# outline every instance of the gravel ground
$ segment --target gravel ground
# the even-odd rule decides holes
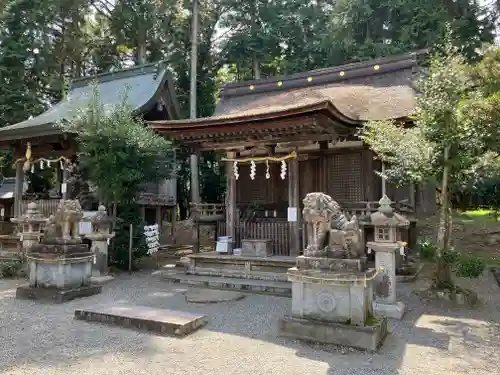
[[[392,333],[377,354],[334,346],[313,345],[277,338],[277,321],[290,310],[291,299],[250,294],[243,300],[218,304],[187,304],[182,292],[186,290],[183,286],[169,284],[147,274],[123,275],[105,286],[102,294],[60,305],[49,305],[15,299],[15,288],[21,282],[10,280],[0,280],[0,374],[20,375],[43,374],[74,375],[82,374],[103,375],[127,374],[224,375],[293,375],[369,375],[374,374],[429,375],[500,374],[500,329],[498,323],[500,316],[500,291],[489,271],[473,285],[481,294],[485,304],[475,309],[447,309],[441,306],[424,304],[410,293],[414,284],[400,285],[400,298],[406,303],[409,310],[402,321],[389,323]],[[208,326],[183,339],[156,336],[125,329],[73,320],[74,309],[111,301],[205,313],[211,319]]]

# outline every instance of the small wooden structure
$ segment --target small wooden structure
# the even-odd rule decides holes
[[[16,172],[13,194],[13,209],[9,213],[9,217],[18,217],[24,212],[30,200],[24,193],[25,173],[23,166],[28,158],[27,168],[39,169],[53,168],[56,179],[56,190],[49,199],[37,201],[40,210],[47,216],[53,213],[62,197],[66,196],[66,184],[70,171],[69,165],[76,157],[78,146],[72,134],[64,133],[57,123],[75,118],[79,110],[87,106],[92,92],[92,82],[98,82],[101,101],[105,107],[117,104],[122,100],[122,94],[127,94],[128,103],[133,110],[133,114],[142,117],[146,120],[173,120],[179,117],[179,106],[175,95],[171,73],[165,64],[159,63],[139,66],[133,68],[72,80],[69,91],[65,98],[40,115],[16,124],[0,128],[0,147],[13,148]],[[139,202],[142,206],[144,217],[152,208],[157,223],[161,222],[165,209],[175,210],[176,204],[175,178],[156,184],[145,184],[138,194]]]
[[[297,256],[301,252],[303,231],[301,221],[302,199],[307,193],[317,191],[324,192],[340,203],[346,214],[367,215],[376,210],[383,191],[394,201],[401,201],[397,208],[405,209],[407,215],[416,211],[433,211],[435,203],[435,192],[431,189],[420,189],[414,186],[397,187],[388,185],[374,172],[381,169],[381,164],[373,153],[356,136],[358,129],[368,120],[393,119],[410,125],[415,103],[412,82],[418,72],[418,52],[405,55],[323,69],[282,77],[225,85],[215,113],[212,117],[190,120],[166,121],[151,121],[150,126],[158,132],[174,139],[182,146],[194,153],[216,150],[226,153],[227,196],[225,204],[225,221],[218,220],[218,235],[232,236],[238,248],[242,239],[271,239],[274,255]]]

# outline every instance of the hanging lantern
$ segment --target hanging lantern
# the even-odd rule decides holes
[[[251,162],[250,171],[250,177],[253,181],[255,179],[256,173],[256,166],[255,161],[252,160]]]
[[[287,166],[285,161],[284,159],[281,163],[281,171],[280,176],[282,180],[284,180],[286,176]]]
[[[64,170],[64,163],[62,159],[60,162],[60,169],[63,170]]]
[[[44,159],[40,160],[40,169],[43,170],[44,168],[44,160],[42,160]]]
[[[270,171],[269,160],[266,160],[266,173],[265,175],[266,179],[270,179],[271,175],[270,177]]]
[[[26,160],[30,161],[32,154],[31,148],[31,144],[29,141],[27,144],[27,147],[25,155]]]
[[[48,160],[46,162],[47,167],[50,168],[51,166],[51,162],[52,161]]]
[[[35,169],[35,168],[34,164],[31,164],[30,172],[33,173],[34,173]]]
[[[23,171],[27,172],[28,171],[30,170],[31,164],[31,158],[32,154],[31,149],[31,144],[29,141],[27,144],[27,148],[25,154],[25,158],[26,160],[23,165]]]

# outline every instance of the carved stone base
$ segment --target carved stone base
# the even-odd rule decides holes
[[[55,257],[52,255],[41,259],[40,254],[28,255],[28,260],[30,272],[30,287],[35,288],[51,288],[65,290],[89,286],[90,285],[92,261],[93,256],[88,252],[79,257]]]
[[[397,302],[393,304],[386,304],[378,302],[374,302],[373,306],[374,314],[378,316],[384,316],[388,318],[392,318],[394,319],[401,320],[405,312],[405,306],[403,302]]]
[[[320,270],[326,272],[331,272],[340,271],[344,272],[348,271],[355,272],[363,272],[366,268],[366,258],[356,259],[341,259],[320,257],[298,256],[296,259],[296,268],[300,270],[307,269],[313,269]]]
[[[292,267],[288,272],[288,277],[292,284],[292,316],[299,318],[317,320],[362,326],[373,316],[373,276],[377,273],[374,269],[358,273],[348,272],[344,273],[336,272],[324,272],[317,270],[299,270]]]
[[[366,350],[375,351],[383,342],[387,334],[387,318],[382,318],[374,319],[371,325],[361,327],[338,323],[316,321],[286,316],[280,320],[280,333],[282,336],[295,338],[310,341],[331,344],[344,345]]]
[[[25,285],[17,288],[16,293],[16,298],[35,300],[54,303],[63,303],[78,298],[86,297],[101,293],[103,287],[99,286],[86,286],[78,288],[63,290],[52,288],[38,288]]]

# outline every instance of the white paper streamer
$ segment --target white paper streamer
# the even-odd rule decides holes
[[[250,177],[253,181],[255,179],[256,173],[256,165],[254,161],[252,159],[250,169]]]

